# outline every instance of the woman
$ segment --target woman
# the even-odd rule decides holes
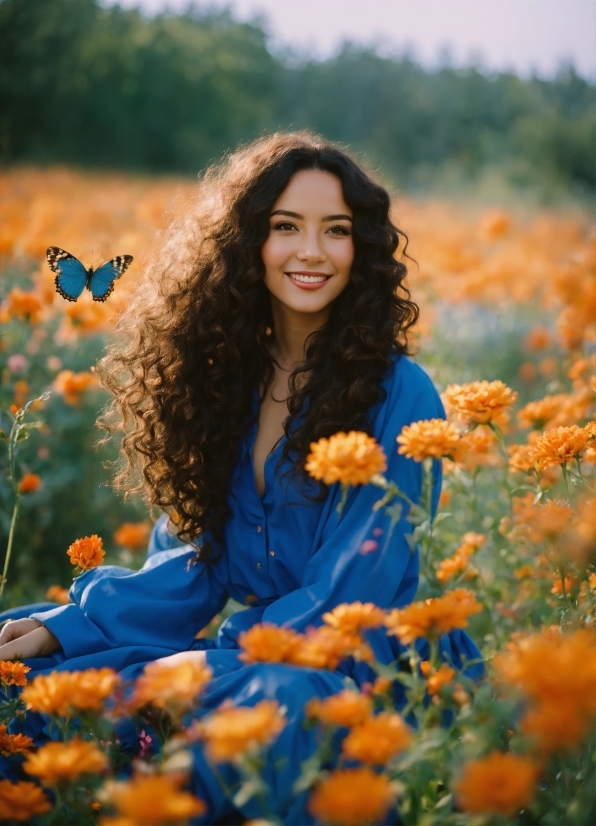
[[[260,621],[302,630],[320,624],[323,613],[344,602],[371,601],[384,608],[407,605],[416,594],[419,561],[405,540],[411,526],[403,516],[388,541],[382,539],[390,521],[383,511],[372,511],[379,492],[371,485],[352,490],[339,515],[340,485],[320,486],[304,473],[310,443],[339,431],[364,430],[377,439],[388,457],[388,474],[414,502],[421,497],[421,466],[397,454],[395,441],[404,424],[444,415],[440,400],[428,376],[407,357],[406,333],[419,314],[403,284],[405,266],[394,258],[401,234],[390,221],[390,196],[338,148],[308,134],[272,135],[231,156],[221,169],[210,171],[201,185],[198,203],[169,235],[123,320],[127,346],[111,352],[100,366],[104,381],[116,398],[105,426],[124,430],[123,455],[127,459],[116,480],[126,490],[138,468],[148,501],[169,512],[178,529],[175,537],[164,514],[154,528],[146,566],[139,572],[107,566],[80,575],[70,591],[73,603],[11,622],[0,634],[0,658],[25,658],[34,671],[111,666],[133,679],[148,661],[204,657],[215,675],[204,696],[204,708],[216,708],[225,698],[251,705],[266,697],[276,698],[288,708],[288,725],[271,751],[264,777],[272,791],[271,809],[287,823],[311,823],[302,796],[293,796],[292,783],[315,744],[313,732],[302,729],[302,709],[307,699],[339,692],[347,677],[359,685],[372,678],[368,665],[348,660],[335,672],[281,665],[244,665],[238,658],[238,634]],[[210,805],[206,823],[227,816],[233,807],[197,748],[192,789]],[[194,637],[221,610],[230,596],[249,607],[225,620],[214,642]],[[444,639],[444,654],[458,664],[462,653],[472,660],[479,652],[462,632]],[[399,655],[396,639],[378,631],[368,636],[378,660],[389,663]],[[440,472],[436,467],[434,501],[438,498]],[[247,817],[256,813],[249,803],[242,811]]]

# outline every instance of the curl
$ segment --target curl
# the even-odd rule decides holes
[[[243,440],[255,420],[254,392],[263,397],[275,371],[267,340],[273,324],[260,250],[268,236],[270,210],[294,173],[303,169],[320,169],[335,174],[341,181],[344,198],[353,211],[354,260],[348,285],[333,303],[327,324],[308,338],[304,360],[291,375],[283,457],[292,457],[293,473],[301,475],[310,443],[343,429],[372,430],[366,414],[382,397],[381,384],[395,352],[407,353],[407,331],[419,315],[405,285],[406,267],[396,256],[403,233],[390,222],[390,196],[338,147],[308,133],[274,134],[234,153],[203,176],[195,202],[187,205],[184,218],[169,227],[159,255],[147,268],[119,325],[119,336],[97,368],[114,400],[98,421],[107,433],[122,432],[121,457],[112,482],[125,493],[143,492],[146,502],[169,512],[181,538],[198,544],[198,558],[211,563],[222,553],[224,525],[229,516],[229,486]]]

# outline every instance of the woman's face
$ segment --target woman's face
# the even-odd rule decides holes
[[[318,170],[303,170],[294,174],[285,189],[272,207],[269,235],[261,251],[265,272],[264,282],[274,301],[295,312],[304,313],[319,313],[329,307],[331,303],[347,286],[354,257],[354,247],[352,233],[352,211],[344,201],[340,180],[329,172]]]

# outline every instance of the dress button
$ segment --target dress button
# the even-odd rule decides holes
[[[259,524],[259,527],[258,525],[256,529],[258,534],[259,533],[262,531],[262,527]]]
[[[271,557],[275,556],[275,553],[272,549],[269,553]]]
[[[257,569],[260,569],[261,567],[261,563],[257,563],[256,565]]]

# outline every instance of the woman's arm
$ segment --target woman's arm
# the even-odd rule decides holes
[[[223,564],[219,563],[209,566],[195,562],[196,552],[191,546],[172,547],[168,550],[156,550],[166,541],[162,535],[164,524],[163,517],[155,527],[150,545],[153,552],[140,572],[114,566],[103,566],[87,572],[76,579],[69,593],[73,603],[35,614],[27,622],[36,621],[44,626],[45,635],[37,633],[40,629],[32,627],[21,639],[20,645],[51,644],[50,634],[57,640],[67,658],[75,657],[126,646],[139,646],[177,651],[190,648],[196,635],[226,603],[227,595]],[[48,651],[38,650],[34,657]],[[0,658],[5,654],[0,646]],[[7,635],[12,633],[9,623]]]

